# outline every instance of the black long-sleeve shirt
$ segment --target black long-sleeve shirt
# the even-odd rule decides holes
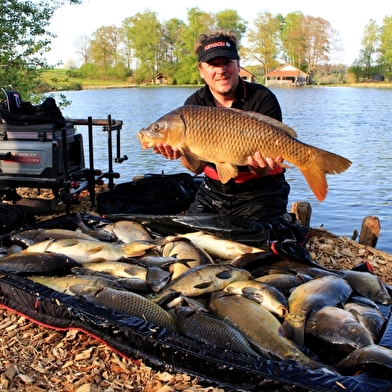
[[[282,113],[280,105],[275,95],[271,90],[261,84],[251,83],[245,81],[239,77],[240,79],[232,107],[246,111],[254,111],[271,117],[279,121],[282,121]],[[196,91],[185,100],[185,105],[215,106],[213,96],[207,84],[205,86]]]

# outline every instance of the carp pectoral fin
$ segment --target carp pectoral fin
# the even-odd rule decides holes
[[[188,164],[189,169],[192,171],[196,172],[197,170],[200,166],[200,160],[198,156],[193,153],[187,148],[183,148],[182,151],[182,153],[184,157]]]
[[[238,173],[238,168],[235,166],[229,163],[217,163],[216,166],[217,172],[221,182],[225,184],[226,183],[232,178],[233,178],[237,177]]]

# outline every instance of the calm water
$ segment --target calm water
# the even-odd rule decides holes
[[[279,99],[283,112],[283,121],[296,130],[300,140],[331,151],[349,158],[353,163],[349,170],[342,174],[328,177],[329,191],[326,200],[321,203],[317,201],[299,170],[295,168],[288,170],[286,176],[291,186],[289,209],[293,202],[301,200],[311,203],[312,209],[311,227],[322,226],[335,234],[351,236],[354,230],[360,230],[363,218],[370,215],[378,216],[381,223],[381,234],[376,248],[392,253],[392,188],[389,173],[392,162],[392,139],[390,121],[392,117],[392,89],[350,88],[341,87],[326,88],[277,88],[273,90]],[[121,164],[113,164],[113,170],[120,173],[122,177],[115,183],[131,181],[134,176],[146,173],[160,173],[163,169],[166,174],[184,171],[178,161],[167,161],[159,155],[153,154],[151,149],[143,151],[136,137],[138,131],[171,110],[182,105],[185,100],[196,88],[165,88],[143,88],[96,90],[68,92],[66,97],[72,101],[72,105],[63,110],[64,116],[72,118],[106,118],[110,114],[112,119],[123,120],[123,127],[121,133],[121,155],[127,155],[129,159]],[[94,127],[94,160],[96,169],[108,170],[108,151],[107,134],[99,127]],[[87,168],[89,164],[87,145],[87,127],[79,126],[77,131],[84,135]],[[112,157],[116,156],[115,143]]]

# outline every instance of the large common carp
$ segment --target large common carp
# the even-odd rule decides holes
[[[70,290],[70,286],[78,284],[89,287],[108,287],[119,290],[123,290],[122,286],[114,281],[100,277],[93,276],[79,275],[72,275],[58,276],[27,276],[28,279],[48,287],[56,291],[69,295],[75,295],[75,293]]]
[[[109,287],[91,286],[76,284],[70,286],[69,290],[73,293],[82,297],[96,305],[112,309],[120,313],[134,316],[160,327],[162,327],[171,332],[177,332],[178,330],[175,320],[169,313],[158,305],[138,294],[128,291],[124,291],[113,289]]]
[[[243,353],[254,356],[259,356],[251,347],[250,344],[241,333],[226,322],[214,316],[207,312],[197,310],[191,306],[177,306],[174,311],[177,323],[181,331],[188,336],[203,343],[215,346],[227,350],[231,350],[239,353]]]
[[[227,322],[238,331],[251,343],[252,347],[267,358],[292,361],[310,368],[320,368],[320,364],[313,361],[294,345],[292,342],[282,335],[281,326],[279,320],[268,311],[251,300],[239,295],[231,294],[221,291],[216,291],[210,295],[209,308],[210,312],[219,318]]]
[[[72,268],[82,266],[77,261],[72,258],[65,255],[52,252],[36,252],[24,253],[20,252],[14,254],[8,255],[0,259],[0,273],[4,272],[21,275],[29,275],[34,274],[45,275],[49,275],[69,273]]]
[[[158,293],[154,297],[154,302],[159,302],[162,297],[172,292],[177,292],[187,297],[196,297],[208,294],[210,294],[215,291],[224,289],[228,285],[233,282],[239,280],[247,280],[252,278],[251,273],[245,270],[227,265],[204,264],[190,269],[185,272],[170,282]]]
[[[381,280],[378,276],[374,274],[369,272],[348,270],[342,270],[341,272],[344,278],[356,292],[363,296],[368,298],[379,304],[387,305],[391,303],[391,297],[387,289]]]
[[[21,252],[23,253],[38,252],[51,252],[60,253],[73,258],[78,262],[84,264],[89,262],[106,261],[116,261],[124,258],[141,256],[145,254],[146,250],[151,249],[158,245],[141,241],[137,241],[127,244],[113,244],[101,241],[77,240],[79,239],[61,239],[59,240],[47,240],[34,244]]]
[[[339,304],[344,304],[351,294],[352,290],[349,284],[342,278],[334,276],[324,276],[326,277],[317,278],[307,282],[295,288],[291,293],[288,299],[289,305],[289,312],[282,324],[287,337],[290,339],[301,349],[304,345],[304,337],[306,321],[310,316],[326,306],[335,306]]]
[[[304,143],[298,140],[295,131],[283,123],[256,112],[249,112],[228,108],[195,106],[187,105],[178,108],[165,115],[137,134],[143,148],[153,148],[158,143],[165,143],[180,150],[187,161],[191,170],[196,170],[202,161],[215,163],[221,183],[225,183],[238,175],[238,166],[248,166],[247,157],[259,151],[262,156],[275,159],[279,156],[298,167],[304,176],[317,199],[321,201],[325,199],[328,189],[326,174],[334,174],[341,173],[348,169],[351,163],[348,159],[338,155]]]
[[[337,352],[341,354],[347,355],[356,349],[373,344],[373,340],[371,334],[364,324],[355,317],[352,313],[347,310],[332,306],[325,306],[307,319],[305,332],[315,338],[318,343],[316,347],[321,350],[325,350],[325,346],[332,348]]]
[[[392,369],[392,350],[386,347],[378,345],[372,344],[355,350],[337,364],[337,368],[342,369],[352,369],[356,371],[365,367],[378,365],[388,371],[387,369]],[[388,374],[386,371],[384,374]]]
[[[249,253],[255,253],[264,252],[263,249],[258,248],[235,241],[221,238],[212,234],[206,233],[202,231],[195,232],[191,232],[183,234],[179,234],[178,237],[182,238],[186,238],[193,242],[197,246],[202,249],[206,252],[212,257],[216,259],[225,260],[231,260],[238,256]]]

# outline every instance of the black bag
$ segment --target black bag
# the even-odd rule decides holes
[[[97,200],[98,210],[100,214],[134,213],[149,214],[178,214],[186,211],[194,199],[197,189],[192,176],[188,173],[179,173],[170,175],[154,174],[146,174],[143,178],[133,181],[119,184],[111,191],[103,193],[97,195]]]
[[[45,99],[43,103],[39,105],[33,105],[29,102],[23,102],[19,93],[2,89],[6,96],[6,98],[0,105],[0,117],[3,122],[16,125],[37,124],[56,124],[62,127],[66,125],[66,122],[61,112],[56,103],[55,99],[51,97]]]

